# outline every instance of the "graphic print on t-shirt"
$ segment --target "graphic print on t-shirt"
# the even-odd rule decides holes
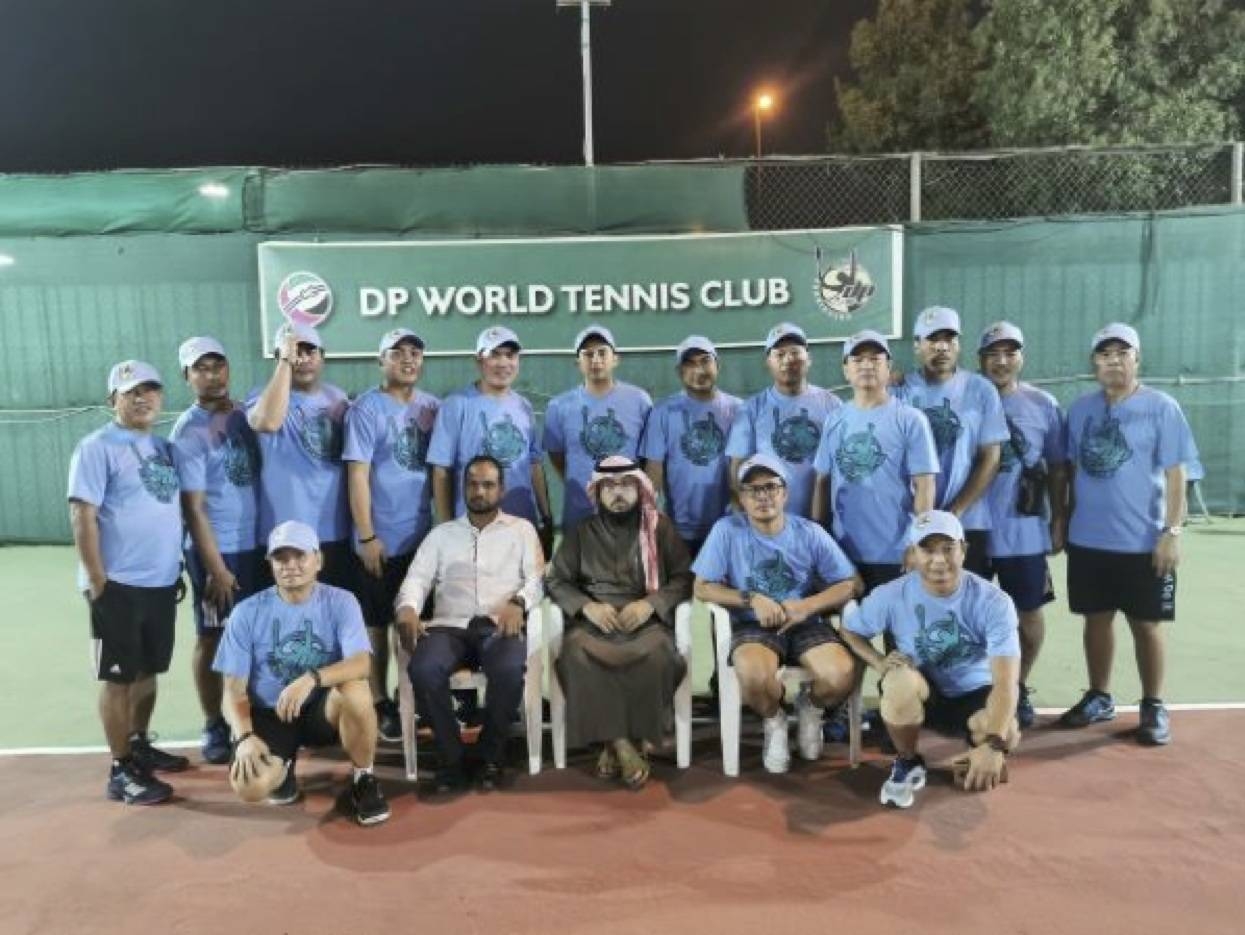
[[[581,409],[581,429],[579,438],[581,446],[591,457],[594,462],[624,450],[629,439],[624,426],[616,417],[614,409],[608,408],[606,414],[589,419],[589,407],[584,405]]]
[[[1095,429],[1092,416],[1088,421],[1080,442],[1080,464],[1089,475],[1099,478],[1108,478],[1114,475],[1119,468],[1132,457],[1133,453],[1121,429],[1119,420],[1106,414],[1099,427]]]
[[[915,610],[919,626],[916,641],[917,652],[922,662],[940,668],[948,668],[972,659],[974,655],[974,650],[971,644],[964,640],[954,611],[949,611],[946,617],[927,624],[924,605],[918,605]]]
[[[845,479],[850,482],[858,482],[872,475],[886,461],[886,455],[874,434],[876,426],[870,421],[865,431],[853,433],[842,438],[835,454],[835,462]]]
[[[249,487],[253,485],[258,475],[260,460],[258,444],[252,436],[242,433],[232,433],[226,436],[223,445],[222,460],[225,476],[229,483],[236,487]]]
[[[490,424],[484,412],[480,412],[479,416],[483,434],[483,452],[496,459],[504,467],[510,467],[523,454],[527,447],[523,434],[515,424],[510,413],[504,414],[502,419]]]
[[[141,455],[136,445],[131,444],[130,448],[139,464],[139,476],[144,489],[161,503],[168,503],[173,500],[179,489],[179,483],[176,470],[171,460],[159,450],[146,458]]]
[[[999,472],[1009,472],[1019,465],[1024,465],[1024,459],[1030,448],[1030,444],[1021,431],[1009,416],[1004,416],[1010,436],[1009,440],[1001,445],[1001,456]]]
[[[426,428],[420,426],[419,417],[411,416],[400,426],[396,418],[389,417],[389,434],[392,440],[391,446],[393,459],[400,466],[409,471],[417,471],[424,470],[426,457],[431,437],[431,423]]]
[[[312,621],[304,620],[302,631],[296,631],[285,637],[281,637],[279,620],[274,619],[272,623],[272,634],[273,648],[269,653],[266,661],[272,672],[287,685],[308,671],[320,668],[330,662],[330,653],[313,631]]]
[[[796,576],[781,553],[775,553],[769,557],[759,560],[754,552],[751,571],[746,580],[746,589],[762,593],[774,600],[780,602],[786,598],[796,585]]]
[[[807,408],[800,408],[799,413],[779,422],[779,410],[776,406],[773,411],[775,424],[771,437],[771,444],[774,451],[784,460],[791,463],[799,463],[810,459],[816,451],[820,438],[820,427],[809,417]]]
[[[306,452],[314,458],[325,461],[340,461],[343,448],[343,433],[340,425],[333,420],[327,411],[320,411],[310,416],[302,409],[296,409],[297,435]]]
[[[716,423],[712,412],[706,411],[703,419],[692,422],[690,413],[685,410],[681,412],[684,425],[684,431],[680,438],[680,449],[688,461],[699,466],[708,465],[725,451],[726,435]]]
[[[953,449],[962,430],[962,424],[958,415],[952,410],[950,400],[943,399],[941,405],[923,409],[931,428],[937,451],[940,457],[946,452]]]

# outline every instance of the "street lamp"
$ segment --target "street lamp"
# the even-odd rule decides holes
[[[774,106],[774,96],[765,90],[757,94],[753,103],[755,135],[755,158],[760,159],[762,155],[762,113],[770,113]]]

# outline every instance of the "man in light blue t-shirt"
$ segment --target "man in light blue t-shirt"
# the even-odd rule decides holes
[[[1068,586],[1070,610],[1085,616],[1084,644],[1090,687],[1079,702],[1061,716],[1061,725],[1074,728],[1115,718],[1115,708],[1109,689],[1114,650],[1113,624],[1117,612],[1123,611],[1132,630],[1142,690],[1137,741],[1150,746],[1170,743],[1170,718],[1161,698],[1164,669],[1164,621],[1174,620],[1179,541],[1186,512],[1186,464],[1195,449],[1185,417],[1174,399],[1139,382],[1140,341],[1136,330],[1124,323],[1112,323],[1097,331],[1091,342],[1091,363],[1100,388],[1077,399],[1068,410],[1066,451],[1071,464],[1072,494],[1068,541]]]
[[[188,768],[188,758],[167,753],[151,746],[148,730],[156,699],[156,675],[167,671],[173,652],[176,611],[180,581],[182,532],[178,477],[172,445],[152,433],[163,404],[163,383],[156,369],[144,361],[128,360],[113,366],[108,379],[108,398],[115,420],[80,440],[70,461],[67,493],[73,534],[79,561],[78,585],[89,605],[96,676],[101,685],[98,709],[113,760],[105,793],[109,799],[139,806],[163,802],[172,795],[172,788],[153,775],[153,771],[176,772]]]
[[[825,524],[828,504],[832,532],[860,573],[866,592],[901,575],[913,514],[932,509],[939,464],[929,424],[921,412],[894,399],[889,392],[891,360],[889,344],[879,332],[866,330],[849,337],[843,348],[843,368],[854,398],[828,417],[814,461],[817,477],[810,518]]]
[[[424,361],[425,341],[414,332],[400,327],[383,335],[377,353],[383,382],[359,395],[346,413],[343,453],[354,532],[357,590],[372,646],[371,684],[381,738],[391,742],[401,742],[401,726],[398,708],[388,694],[389,653],[386,632],[394,617],[394,601],[416,549],[431,526],[431,492],[426,457],[439,404],[437,397],[416,388]]]
[[[774,456],[760,454],[748,459],[740,467],[737,479],[744,513],[728,515],[716,523],[693,565],[695,597],[728,608],[732,619],[730,657],[744,702],[762,718],[764,731],[763,764],[768,772],[786,773],[790,762],[787,716],[782,707],[784,687],[777,675],[780,666],[801,664],[811,675],[813,683],[796,698],[798,748],[802,759],[817,760],[822,752],[822,717],[824,708],[844,702],[855,685],[856,661],[827,618],[860,591],[860,582],[850,561],[822,526],[787,511],[787,467]]]
[[[1027,682],[1045,637],[1044,605],[1055,599],[1046,555],[1062,550],[1066,535],[1066,459],[1063,452],[1064,416],[1053,396],[1019,379],[1024,366],[1024,335],[1018,326],[1002,320],[987,327],[979,338],[978,353],[981,371],[998,390],[1010,436],[1002,445],[999,469],[985,497],[992,518],[987,537],[987,580],[997,578],[1000,587],[1013,599],[1020,620],[1021,664],[1017,717],[1022,730],[1031,726],[1036,718]]]
[[[343,746],[354,768],[349,797],[359,824],[378,824],[389,818],[389,808],[373,772],[377,728],[368,681],[370,646],[359,603],[350,592],[317,581],[322,559],[315,531],[304,523],[289,521],[274,527],[267,540],[267,557],[275,584],[237,605],[230,617],[213,666],[224,677],[224,712],[236,739],[230,778],[235,793],[244,801],[288,805],[302,797],[294,770],[296,757],[301,747]]]
[[[320,580],[352,590],[357,586],[350,540],[350,525],[344,467],[341,456],[348,397],[340,388],[323,381],[324,351],[319,333],[311,326],[283,324],[277,331],[274,373],[262,391],[252,393],[247,403],[248,418],[259,440],[262,455],[260,540],[277,524],[295,519],[316,529],[324,566]]]
[[[729,459],[725,453],[726,440],[741,400],[718,389],[719,360],[714,345],[705,337],[693,334],[681,342],[675,352],[676,366],[684,390],[660,401],[650,414],[640,454],[647,460],[645,469],[655,489],[663,493],[666,510],[694,560],[714,523],[727,512],[730,501]]]
[[[914,326],[914,349],[919,368],[907,375],[896,391],[897,397],[925,412],[933,434],[941,466],[936,485],[935,504],[938,509],[954,513],[961,520],[967,535],[967,569],[979,574],[987,574],[987,532],[990,527],[990,514],[984,496],[997,470],[1001,455],[1001,444],[1010,438],[998,393],[985,377],[958,367],[961,329],[959,314],[952,308],[933,306],[920,312]]]
[[[974,749],[956,764],[965,770],[964,788],[985,791],[1006,780],[1005,754],[1015,749],[1021,735],[1015,717],[1020,656],[1017,616],[1011,601],[998,587],[964,569],[966,547],[962,523],[950,512],[932,511],[918,515],[912,526],[915,570],[875,590],[871,595],[843,612],[843,639],[881,678],[881,715],[898,753],[881,791],[881,803],[909,808],[926,780],[926,765],[917,750],[921,726],[965,736]],[[883,655],[871,643],[877,636],[887,636],[894,649]]]
[[[614,454],[636,459],[652,405],[650,394],[638,387],[616,380],[614,374],[621,359],[612,333],[603,326],[588,326],[572,342],[583,385],[557,395],[549,402],[545,415],[543,445],[555,470],[564,482],[562,528],[565,533],[596,512],[586,490],[596,464]]]
[[[476,341],[476,361],[480,379],[445,398],[440,405],[426,460],[432,467],[434,505],[439,523],[467,513],[461,481],[465,465],[478,455],[489,455],[503,466],[505,494],[500,508],[506,513],[526,519],[537,528],[546,557],[551,556],[554,533],[542,452],[534,411],[529,401],[512,388],[520,372],[521,343],[511,329],[495,325],[482,331]]]
[[[842,407],[842,402],[828,390],[808,384],[808,375],[811,364],[806,333],[796,325],[784,322],[772,327],[764,342],[767,367],[774,382],[771,386],[749,398],[737,411],[728,439],[726,451],[731,460],[731,475],[733,485],[742,461],[758,453],[776,457],[782,462],[789,482],[786,504],[787,511],[803,517],[809,517],[815,477],[813,461],[827,417]]]
[[[228,726],[221,714],[221,679],[211,668],[221,633],[234,604],[259,590],[262,556],[257,546],[260,459],[258,443],[248,422],[244,406],[229,396],[230,368],[223,345],[213,337],[199,336],[183,341],[178,353],[181,370],[196,401],[179,417],[170,434],[181,487],[181,501],[188,534],[185,552],[186,568],[190,579],[197,638],[193,658],[193,677],[205,720],[200,751],[207,763],[227,764],[231,753]]]

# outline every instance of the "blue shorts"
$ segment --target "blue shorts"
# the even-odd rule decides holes
[[[996,576],[1000,588],[1011,597],[1018,613],[1033,611],[1054,600],[1055,596],[1046,556],[1041,554],[989,558],[986,577],[989,581]]]
[[[235,592],[235,603],[256,593],[263,588],[261,570],[265,562],[260,549],[245,552],[221,554],[225,565],[236,578],[239,587]],[[192,548],[184,552],[187,573],[191,584],[196,632],[200,637],[222,633],[227,619],[219,616],[213,627],[204,616],[203,605],[207,577],[205,569],[196,550]]]
[[[756,620],[732,622],[731,654],[743,643],[753,643],[763,645],[777,655],[780,665],[799,665],[801,657],[810,650],[826,643],[838,643],[846,646],[836,629],[828,622],[820,618],[813,618],[781,632],[776,629],[762,627]]]

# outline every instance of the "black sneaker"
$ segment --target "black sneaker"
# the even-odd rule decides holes
[[[148,772],[180,772],[189,768],[189,761],[187,757],[168,753],[154,747],[151,742],[154,735],[139,733],[135,733],[130,736],[131,758],[140,766]]]
[[[164,802],[172,796],[173,790],[171,786],[156,778],[131,759],[113,765],[106,788],[107,799],[123,802],[128,805],[152,805]]]
[[[354,809],[356,821],[364,826],[382,823],[390,817],[390,810],[376,777],[371,772],[361,774],[353,781],[350,798]]]
[[[391,699],[383,699],[376,702],[375,707],[379,737],[385,742],[398,743],[402,741],[402,727],[399,707]]]
[[[462,792],[467,786],[466,776],[460,766],[438,768],[431,785],[432,792],[437,795],[448,795]]]
[[[228,724],[223,718],[217,717],[206,721],[201,737],[201,754],[204,761],[214,765],[221,765],[229,762],[232,754],[232,746],[230,742],[230,729]]]
[[[1020,728],[1027,729],[1033,725],[1036,718],[1036,713],[1030,698],[1030,689],[1022,682],[1019,686],[1019,692],[1016,710],[1016,717]]]
[[[283,806],[295,804],[301,799],[301,789],[297,781],[295,767],[297,758],[293,758],[287,762],[286,773],[281,783],[268,794],[266,801],[269,805]]]
[[[1080,701],[1062,714],[1058,722],[1064,728],[1082,728],[1094,723],[1109,721],[1115,719],[1115,709],[1112,696],[1105,692],[1092,689],[1086,691]]]
[[[1171,739],[1170,721],[1167,709],[1160,699],[1142,699],[1139,713],[1140,721],[1136,736],[1137,741],[1142,745],[1155,746],[1169,744]]]
[[[493,762],[486,762],[480,768],[476,776],[476,784],[481,792],[492,792],[501,788],[505,780],[505,771],[503,765]]]

